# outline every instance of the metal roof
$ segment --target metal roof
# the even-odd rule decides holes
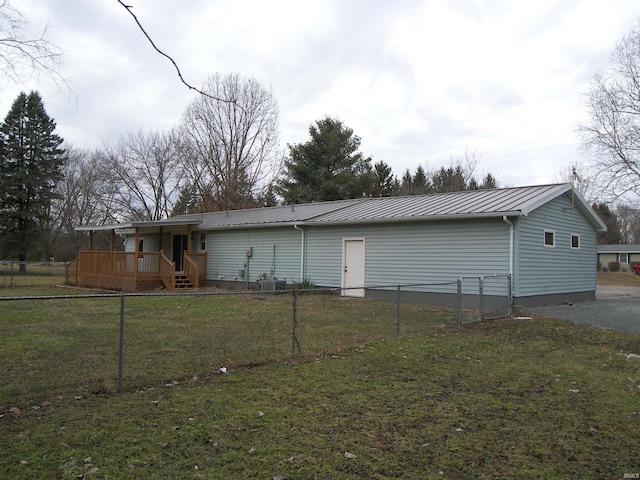
[[[199,229],[213,229],[280,225],[285,224],[308,225],[336,224],[379,223],[395,221],[434,220],[528,215],[532,211],[559,196],[570,192],[576,205],[597,230],[604,230],[605,226],[587,203],[577,193],[573,192],[571,184],[554,184],[537,186],[465,191],[424,195],[357,199],[340,201],[232,211],[207,213],[203,215],[203,221]]]
[[[567,191],[563,185],[546,185],[537,187],[524,187],[501,189],[475,190],[415,196],[373,198],[312,220],[316,222],[359,222],[393,220],[432,219],[511,215],[526,215],[539,206]]]
[[[245,226],[291,224],[299,224],[307,222],[313,218],[337,211],[366,199],[356,199],[354,200],[343,200],[339,201],[270,207],[242,210],[236,210],[217,212],[204,213],[202,223],[198,228],[202,230],[206,229]]]
[[[560,184],[467,191],[422,195],[356,199],[283,206],[182,215],[154,222],[133,222],[125,224],[96,227],[79,227],[78,230],[94,230],[110,228],[196,225],[199,230],[279,226],[284,225],[312,225],[378,223],[398,221],[425,221],[453,219],[510,216],[525,216],[562,194],[570,195],[573,203],[598,231],[605,231],[606,227],[590,206],[578,193],[574,192],[571,184]]]

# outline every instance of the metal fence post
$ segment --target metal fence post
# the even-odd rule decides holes
[[[125,296],[123,293],[120,297],[120,331],[119,346],[118,369],[118,373],[117,392],[120,393],[122,392],[123,371],[123,362],[124,340],[124,318]]]
[[[509,316],[513,314],[513,299],[512,282],[512,278],[511,274],[507,274],[508,282],[508,291],[509,305],[508,314]]]
[[[462,280],[460,277],[457,281],[457,320],[458,330],[460,330],[462,325]]]
[[[399,284],[397,287],[397,295],[396,299],[397,303],[396,320],[396,335],[399,336],[400,334],[401,327],[400,322],[400,307],[401,291],[401,287]]]
[[[478,321],[480,321],[483,319],[484,303],[483,286],[484,280],[484,276],[483,276],[479,278],[479,314]]]
[[[291,355],[295,355],[296,337],[297,315],[297,292],[295,288],[293,290],[293,303],[292,308],[293,306],[292,325],[292,334]]]

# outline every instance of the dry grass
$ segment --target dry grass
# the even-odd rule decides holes
[[[429,307],[402,305],[403,338],[395,338],[393,304],[328,296],[301,296],[297,305],[297,334],[304,355],[290,356],[291,297],[252,294],[240,296],[126,298],[125,393],[113,395],[119,304],[115,298],[4,302],[0,319],[0,364],[4,365],[0,389],[0,472],[1,478],[182,478],[379,479],[402,478],[617,478],[640,471],[639,389],[640,363],[628,353],[640,354],[637,336],[593,329],[558,320],[539,318],[532,322],[510,319],[474,324],[458,332],[446,311]],[[599,279],[600,285],[640,284],[632,274],[608,272]],[[43,287],[3,289],[13,295],[49,292]],[[227,375],[201,374],[224,363],[230,367]],[[259,351],[273,340],[279,349]],[[242,355],[264,360],[250,364]]]
[[[600,286],[617,286],[640,287],[640,275],[636,275],[630,272],[597,272],[597,284]]]
[[[640,353],[636,336],[597,330],[557,320],[539,318],[534,321],[502,320],[466,326],[463,331],[435,330],[428,335],[380,340],[350,351],[304,360],[296,358],[256,366],[233,368],[225,375],[214,375],[109,395],[102,392],[58,395],[26,405],[11,403],[0,409],[0,477],[13,479],[74,478],[300,479],[334,479],[338,480],[410,478],[431,479],[503,478],[585,479],[619,478],[640,471],[640,431],[637,427],[640,395],[640,364],[625,354]],[[227,308],[240,308],[229,302]]]

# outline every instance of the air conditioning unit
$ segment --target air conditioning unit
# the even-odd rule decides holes
[[[286,281],[284,280],[269,279],[265,279],[260,281],[261,291],[269,291],[284,290],[286,287]]]

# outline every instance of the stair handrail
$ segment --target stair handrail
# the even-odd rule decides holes
[[[163,283],[168,290],[173,291],[175,288],[175,263],[168,259],[161,249],[159,257],[159,271]]]
[[[186,251],[184,251],[183,260],[183,268],[184,274],[189,280],[195,288],[199,288],[199,267],[197,263],[192,259]]]

